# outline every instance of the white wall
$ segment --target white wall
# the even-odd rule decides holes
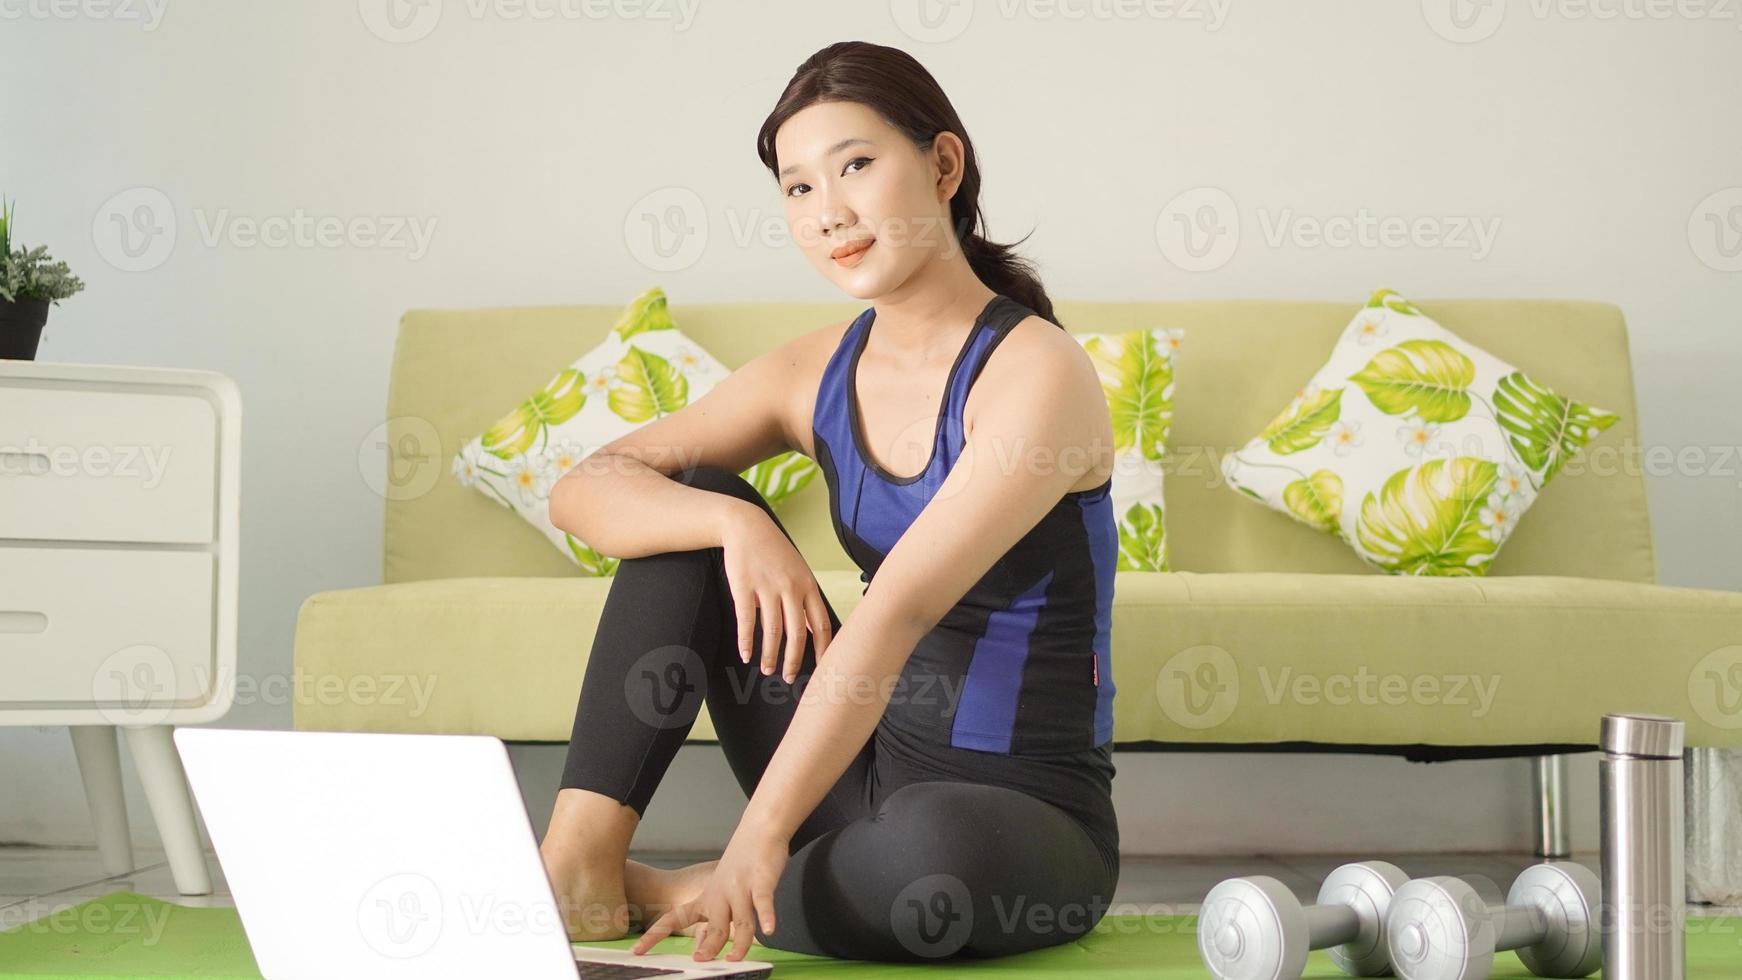
[[[0,190],[18,198],[23,240],[50,244],[90,285],[52,315],[43,359],[217,368],[240,382],[246,405],[242,666],[258,683],[288,676],[294,611],[309,592],[377,582],[382,504],[363,477],[358,448],[381,418],[396,317],[408,307],[623,301],[656,282],[677,302],[839,298],[791,249],[737,230],[782,216],[778,194],[753,155],[754,132],[796,64],[823,44],[854,37],[903,46],[930,68],[955,102],[980,152],[993,238],[1028,240],[1053,296],[1082,298],[1267,297],[1360,300],[1381,283],[1415,296],[1578,297],[1618,302],[1630,320],[1645,441],[1706,451],[1709,466],[1651,475],[1649,488],[1664,583],[1742,590],[1742,462],[1719,453],[1742,442],[1742,271],[1741,15],[1733,7],[1604,0],[1590,6],[1456,1],[1473,20],[1452,20],[1450,2],[1194,2],[1149,8],[1116,0],[822,3],[597,4],[554,0],[401,0],[404,30],[390,26],[388,1],[0,0]],[[1423,766],[1373,758],[1120,755],[1118,789],[1128,851],[1526,847],[1528,839],[1527,767],[1521,760]],[[87,842],[90,832],[64,731],[0,730],[0,841]],[[1186,272],[1156,234],[1208,187],[1224,189],[1243,230],[1217,268]],[[1493,241],[1331,246],[1300,237],[1362,215],[1422,222],[1448,235],[1473,218]],[[642,234],[642,214],[687,191],[707,229],[684,268],[666,271]],[[643,844],[722,844],[736,811],[722,802],[703,826],[682,802],[655,804]],[[741,799],[715,749],[686,747],[663,795]],[[301,216],[353,223],[341,240],[265,247],[245,235]],[[561,748],[517,750],[537,820],[556,778]],[[1595,846],[1595,769],[1586,755],[1574,771],[1578,845]],[[288,706],[261,701],[237,707],[226,725],[288,727]],[[373,244],[364,233],[401,219],[430,238]],[[1341,806],[1296,807],[1330,784],[1345,796]],[[1278,799],[1290,800],[1287,828],[1269,824]],[[152,836],[136,796],[137,836]]]

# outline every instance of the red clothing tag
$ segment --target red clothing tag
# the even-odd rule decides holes
[[[1091,659],[1092,663],[1092,673],[1094,682],[1094,686],[1098,687],[1098,657],[1092,655]]]

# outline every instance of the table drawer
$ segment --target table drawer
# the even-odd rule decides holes
[[[25,380],[0,378],[0,538],[103,542],[206,543],[214,540],[218,417],[211,401],[189,389],[162,387],[44,387]]]
[[[0,547],[0,705],[21,702],[76,702],[133,709],[143,705],[196,704],[206,701],[214,687],[213,612],[215,562],[212,554],[196,551],[133,551],[80,548]],[[129,720],[123,712],[117,714],[119,724]]]

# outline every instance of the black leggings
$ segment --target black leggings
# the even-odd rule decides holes
[[[756,924],[754,940],[767,947],[846,959],[908,961],[1005,955],[1066,942],[1089,932],[1107,910],[1118,876],[1117,834],[1107,789],[1110,772],[1088,772],[1080,757],[1015,757],[920,742],[881,725],[792,838],[790,856],[776,889],[776,932],[766,936]],[[785,732],[816,664],[809,634],[796,683],[760,673],[760,627],[749,665],[738,659],[736,620],[724,572],[721,547],[621,560],[592,643],[561,785],[601,793],[643,813],[705,699],[725,756],[746,796],[752,793]],[[740,476],[714,466],[674,474],[677,482],[754,501],[775,518],[761,496]],[[830,606],[831,627],[841,623]]]

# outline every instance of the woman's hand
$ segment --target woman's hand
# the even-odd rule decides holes
[[[763,640],[760,662],[763,675],[771,675],[778,668],[783,634],[785,638],[785,666],[781,673],[789,685],[794,682],[802,665],[807,629],[814,636],[816,654],[820,659],[832,635],[828,611],[812,571],[795,546],[761,508],[751,505],[729,522],[722,534],[725,570],[738,624],[737,645],[741,661],[748,663],[752,654],[757,611],[761,611]]]
[[[725,959],[735,962],[744,959],[753,941],[756,922],[766,936],[776,930],[774,891],[788,858],[790,840],[740,824],[697,899],[674,907],[650,925],[631,950],[639,956],[672,932],[700,922],[693,959],[702,962],[717,957],[729,937],[734,949]]]

